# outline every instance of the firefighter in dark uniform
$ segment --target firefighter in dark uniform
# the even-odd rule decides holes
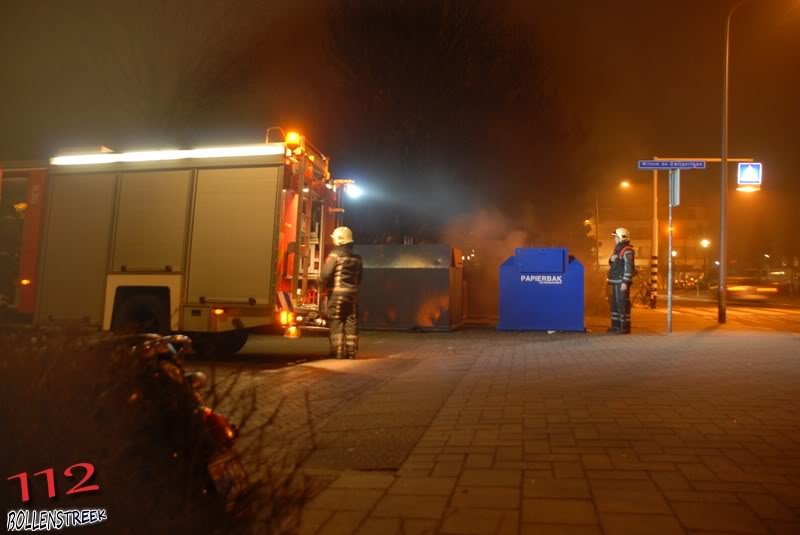
[[[610,306],[611,312],[611,325],[609,332],[628,335],[631,331],[631,311],[630,290],[635,272],[635,252],[633,247],[630,243],[630,232],[624,228],[617,228],[612,235],[615,241],[614,253],[609,259],[609,265],[608,280],[611,290]]]
[[[321,279],[331,291],[327,306],[327,314],[330,332],[331,356],[338,359],[345,358],[354,359],[358,348],[358,290],[362,277],[362,258],[354,252],[352,231],[346,227],[337,227],[331,235],[335,247],[326,258],[321,271]]]

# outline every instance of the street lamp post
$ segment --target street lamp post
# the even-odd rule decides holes
[[[596,257],[595,270],[598,271],[600,270],[599,249],[599,234],[600,230],[599,213],[599,195],[596,190],[595,195],[596,199],[595,208],[595,247]]]
[[[723,102],[722,125],[722,143],[721,166],[720,197],[720,242],[719,247],[720,255],[719,259],[720,265],[718,291],[718,322],[722,324],[726,323],[726,288],[727,266],[727,246],[726,235],[727,213],[727,194],[728,140],[728,111],[729,89],[730,41],[730,29],[732,16],[736,10],[748,0],[741,0],[732,7],[727,15],[725,29]]]
[[[668,240],[668,250],[670,251],[670,255],[668,265],[667,301],[667,306],[668,310],[667,317],[667,333],[672,333],[672,316],[673,294],[673,268],[674,260],[678,255],[677,251],[672,248],[673,246],[672,231],[670,230]],[[672,229],[672,211],[670,207],[669,214],[669,224]]]

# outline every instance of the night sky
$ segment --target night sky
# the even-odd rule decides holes
[[[593,207],[595,192],[599,192],[604,213],[646,220],[650,209],[646,195],[621,197],[613,186],[624,177],[649,188],[650,175],[636,171],[636,161],[654,156],[720,156],[724,20],[732,0],[447,2],[259,1],[118,0],[30,1],[1,0],[3,17],[0,47],[0,161],[46,158],[62,147],[106,145],[118,150],[262,141],[265,127],[276,125],[300,130],[332,158],[333,175],[358,179],[370,194],[349,208],[346,219],[366,242],[405,232],[426,240],[440,239],[472,221],[497,220],[493,233],[517,231],[532,245],[566,241]],[[800,203],[798,123],[800,119],[800,0],[749,0],[733,17],[731,60],[730,157],[753,157],[765,164],[765,190],[747,197],[731,190],[731,255],[745,259],[768,251],[778,255],[800,255],[796,213]],[[703,205],[712,239],[718,231],[719,166],[684,174],[684,205]]]

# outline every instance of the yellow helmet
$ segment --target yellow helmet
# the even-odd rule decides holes
[[[335,229],[331,235],[334,245],[339,246],[348,244],[353,242],[353,235],[351,230],[347,227],[342,226]]]
[[[618,237],[621,241],[630,240],[630,233],[627,228],[622,227],[620,227],[615,229],[615,230],[612,234],[612,236]]]

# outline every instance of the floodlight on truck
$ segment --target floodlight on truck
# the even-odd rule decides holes
[[[349,197],[353,199],[357,199],[361,197],[364,193],[363,189],[353,183],[345,185],[345,191]]]
[[[224,309],[220,308],[216,308],[212,310],[214,314],[215,315],[219,316],[224,314]]]

